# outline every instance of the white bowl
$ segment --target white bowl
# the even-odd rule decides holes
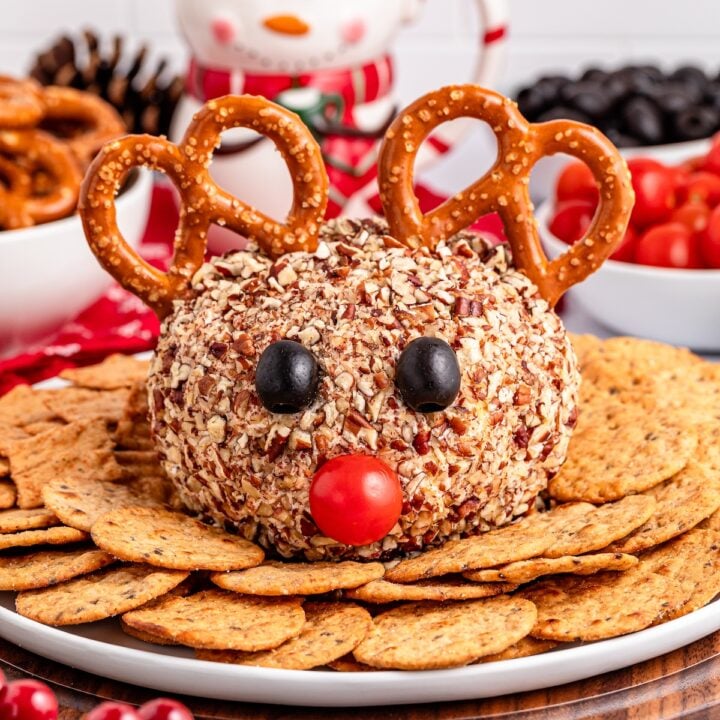
[[[587,313],[603,325],[616,333],[647,338],[675,345],[686,346],[699,351],[720,351],[720,270],[688,270],[652,267],[607,260],[598,271],[570,290],[574,300]],[[551,217],[552,202],[545,202],[537,213],[540,235],[548,257],[552,259],[565,252],[568,246],[550,232],[548,225]]]
[[[87,245],[79,216],[76,214],[68,218],[24,229],[0,232],[0,357],[12,355],[48,336],[102,295],[112,283],[112,279],[100,266]],[[135,248],[139,245],[147,222],[152,194],[152,172],[142,171],[136,174],[117,201],[119,226],[129,244]]]
[[[711,138],[693,141],[653,146],[625,148],[620,149],[620,153],[627,159],[635,157],[648,157],[667,165],[676,165],[690,159],[705,155],[709,150],[712,142]],[[567,154],[558,154],[541,159],[533,170],[530,183],[530,191],[534,203],[538,205],[553,195],[556,181],[563,168],[574,159]]]

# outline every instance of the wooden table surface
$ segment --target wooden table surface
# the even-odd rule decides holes
[[[478,718],[520,718],[524,720],[593,720],[601,718],[611,720],[709,720],[720,719],[720,632],[678,651],[634,667],[556,688],[485,700],[416,706],[348,709],[321,709],[252,705],[181,698],[193,711],[198,720],[472,720]],[[0,640],[0,666],[10,678],[35,677],[48,682],[56,693],[61,703],[60,720],[78,720],[95,705],[108,699],[140,704],[159,694],[154,692],[109,681],[47,661]]]

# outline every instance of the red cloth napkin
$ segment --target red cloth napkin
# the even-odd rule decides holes
[[[104,296],[39,346],[30,348],[23,354],[0,361],[0,397],[17,384],[26,383],[31,384],[56,375],[65,368],[97,363],[111,353],[130,354],[153,349],[159,330],[159,324],[154,314],[133,295],[115,283]],[[170,186],[160,181],[155,187],[148,226],[140,246],[140,253],[147,261],[163,270],[167,269],[171,256],[174,230],[177,224],[177,212]],[[480,219],[474,228],[504,239],[502,224],[495,214]],[[445,199],[428,188],[418,187],[417,191],[421,206],[425,212]],[[376,212],[381,213],[378,197],[378,207],[372,207]]]

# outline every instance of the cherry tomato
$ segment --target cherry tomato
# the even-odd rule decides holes
[[[6,677],[3,671],[1,669],[0,672],[0,700],[1,700],[7,686]]]
[[[710,150],[709,151],[703,160],[702,169],[713,174],[720,175],[720,134],[716,134],[713,138]]]
[[[720,205],[711,212],[706,229],[700,236],[700,252],[705,265],[711,268],[720,268]]]
[[[556,200],[558,203],[570,200],[585,200],[592,203],[597,203],[598,197],[598,190],[596,182],[588,166],[581,162],[570,162],[563,170],[559,176],[556,185]]]
[[[684,183],[679,186],[677,191],[678,199],[682,202],[703,202],[712,207],[716,206],[720,201],[720,176],[704,171],[698,171],[687,176]]]
[[[0,719],[5,720],[58,720],[58,702],[50,688],[43,683],[33,680],[17,680],[6,685],[0,697]]]
[[[675,192],[674,173],[665,166],[654,160],[647,158],[632,158],[627,162],[632,176],[632,184],[636,195],[635,204],[631,217],[634,225],[641,228],[664,221],[668,219],[675,205]]]
[[[700,201],[696,202],[687,202],[674,210],[670,218],[671,222],[679,222],[686,226],[692,233],[699,233],[705,230],[708,223],[710,212],[710,208],[703,202]]]
[[[360,546],[381,540],[393,527],[401,514],[403,499],[400,483],[395,472],[379,459],[363,455],[342,455],[329,460],[315,473],[310,490],[310,508],[312,517],[320,530],[327,536],[347,545]]]
[[[595,212],[595,204],[582,200],[569,200],[558,205],[549,225],[550,232],[564,242],[571,244],[581,239],[588,230]]]
[[[655,226],[644,233],[638,240],[635,255],[636,262],[646,265],[675,268],[702,268],[698,240],[691,233],[685,225],[677,222],[672,222]]]
[[[187,707],[180,703],[174,700],[165,698],[159,698],[145,704],[139,708],[138,714],[142,720],[193,720],[193,715]]]
[[[637,232],[633,227],[629,225],[622,240],[610,257],[610,259],[623,262],[634,262],[635,251],[637,243]]]

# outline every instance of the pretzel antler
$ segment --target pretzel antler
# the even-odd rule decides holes
[[[147,135],[129,136],[107,144],[91,165],[81,191],[80,211],[88,243],[105,269],[124,287],[138,295],[162,318],[171,312],[173,301],[186,293],[192,276],[203,263],[210,224],[222,225],[257,241],[263,251],[274,257],[296,250],[314,251],[328,200],[328,182],[319,145],[297,115],[261,97],[247,96],[225,96],[209,102],[197,113],[179,145]],[[209,166],[223,131],[237,127],[246,127],[263,134],[275,143],[288,166],[294,187],[293,205],[284,225],[247,205],[218,186],[210,176]],[[123,181],[133,166],[144,166],[166,173],[180,194],[180,221],[176,232],[174,257],[168,273],[162,273],[145,262],[127,244],[118,229],[114,199]]]
[[[380,155],[379,178],[381,198],[391,232],[400,241],[412,247],[435,247],[437,243],[468,227],[480,216],[496,210],[503,221],[516,264],[537,286],[543,296],[552,307],[567,289],[596,270],[620,242],[627,226],[634,199],[627,165],[611,142],[596,129],[581,123],[560,120],[539,124],[529,124],[512,101],[495,92],[473,85],[447,87],[426,95],[401,112],[388,130]],[[529,192],[530,172],[539,158],[559,152],[573,155],[588,165],[599,187],[599,206],[587,234],[559,258],[549,262],[541,247]],[[477,181],[426,215],[421,212],[413,184],[414,162],[420,146],[437,125],[462,117],[473,117],[488,123],[497,138],[498,154],[494,166]]]

